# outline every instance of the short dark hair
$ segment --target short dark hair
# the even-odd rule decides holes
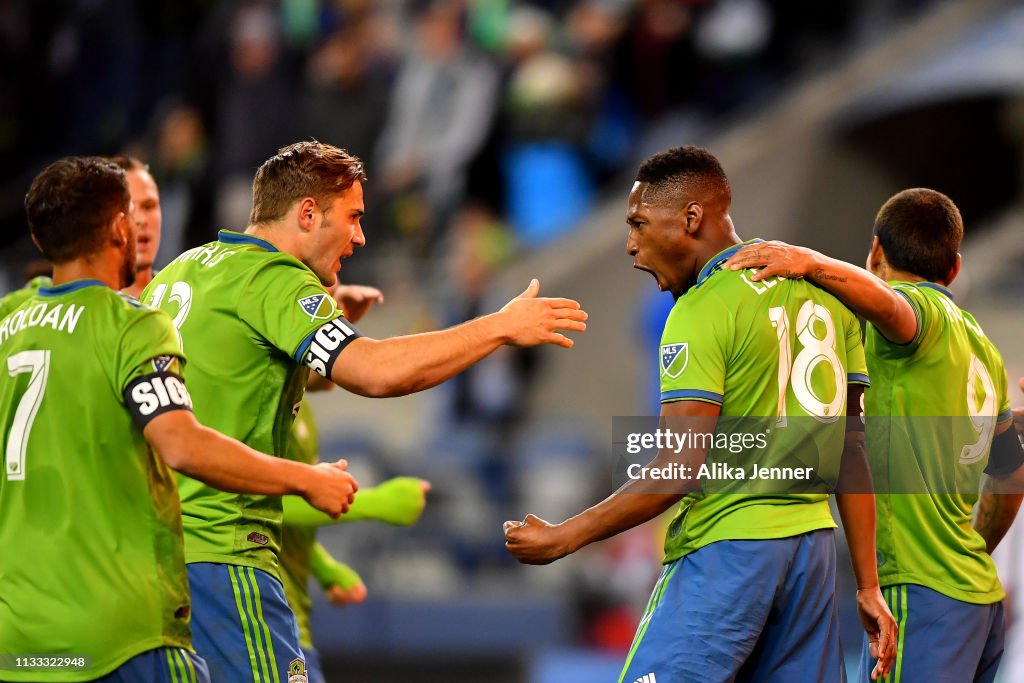
[[[253,183],[253,206],[249,221],[253,225],[269,223],[281,219],[292,204],[308,196],[312,197],[323,206],[334,196],[345,192],[357,181],[366,181],[363,162],[343,149],[313,140],[301,142],[281,148],[278,154],[264,162],[258,170]]]
[[[124,170],[101,157],[66,157],[52,163],[36,176],[25,198],[25,209],[30,230],[44,255],[51,262],[58,265],[97,251],[103,243],[105,229],[119,212],[128,213],[130,205],[130,196]]]
[[[692,145],[686,145],[667,150],[652,156],[642,163],[637,173],[636,181],[648,183],[655,197],[660,197],[683,190],[704,196],[720,194],[727,204],[731,199],[731,187],[727,176],[717,158],[706,149]]]
[[[954,266],[963,236],[963,222],[958,208],[949,197],[937,191],[924,188],[914,188],[901,191],[885,202],[877,214],[872,232],[878,238],[887,260],[893,268],[933,281],[944,281]]]
[[[126,172],[139,171],[144,171],[149,172],[149,166],[136,157],[128,155],[116,155],[108,158],[108,160],[120,167]]]

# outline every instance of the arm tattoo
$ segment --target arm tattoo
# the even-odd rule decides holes
[[[819,269],[814,270],[813,279],[821,281],[822,280],[840,282],[846,282],[847,278],[843,276],[830,274],[820,267]]]

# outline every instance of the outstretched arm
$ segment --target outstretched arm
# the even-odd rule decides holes
[[[426,504],[426,494],[430,488],[429,482],[413,477],[395,477],[375,486],[361,489],[346,514],[338,518],[331,517],[310,506],[305,500],[297,496],[283,496],[284,524],[292,526],[315,527],[340,523],[374,520],[398,526],[410,526],[418,520]]]
[[[792,279],[807,278],[839,298],[856,313],[873,324],[885,338],[898,344],[904,344],[913,340],[917,333],[918,320],[909,301],[882,280],[862,268],[824,255],[812,250],[776,241],[746,245],[729,259],[723,267],[733,270],[761,268],[749,276],[751,281],[762,281],[773,276]]]
[[[349,343],[330,372],[332,381],[356,394],[373,397],[401,396],[430,388],[456,375],[505,344],[524,347],[553,344],[569,348],[574,342],[557,330],[585,331],[587,315],[575,300],[538,298],[540,287],[538,280],[533,280],[528,288],[499,311],[441,331],[377,340],[361,337]]]
[[[699,481],[695,476],[691,480],[670,482],[665,480],[633,479],[600,503],[559,524],[551,524],[531,514],[527,515],[522,522],[506,521],[503,526],[506,539],[506,548],[521,562],[527,564],[547,564],[568,555],[593,542],[605,539],[646,522],[662,513],[686,495],[699,487]],[[696,401],[679,401],[662,406],[662,426],[668,418],[679,417],[702,418],[699,431],[713,434],[720,410],[718,405]],[[657,468],[676,463],[683,463],[696,472],[705,459],[706,448],[691,448],[678,454],[670,450],[661,450],[648,467]]]
[[[169,466],[191,477],[224,491],[269,495],[298,494],[326,516],[336,516],[347,511],[358,488],[353,478],[345,470],[347,463],[342,461],[311,466],[260,453],[237,441],[198,423],[190,411],[178,410],[162,414],[148,422],[143,432],[146,439]]]
[[[350,566],[335,559],[321,543],[315,543],[312,549],[310,566],[312,575],[320,585],[332,603],[339,606],[363,602],[367,595],[367,590],[361,578]]]

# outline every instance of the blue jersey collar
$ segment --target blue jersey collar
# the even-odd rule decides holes
[[[224,230],[218,232],[218,241],[229,244],[250,244],[258,246],[272,252],[279,252],[279,249],[269,242],[253,235]]]
[[[929,282],[918,282],[917,286],[935,290],[939,292],[944,295],[952,301],[955,301],[953,295],[949,290],[942,286],[935,283]]]
[[[717,254],[702,268],[699,274],[694,288],[701,286],[713,273],[721,269],[722,264],[738,251],[742,248],[748,245],[760,243],[765,241],[759,238],[757,238],[734,245]]]
[[[72,281],[56,286],[46,286],[40,287],[37,291],[38,295],[51,297],[61,295],[79,290],[91,286],[97,286],[108,287],[105,283],[96,279],[81,279]]]

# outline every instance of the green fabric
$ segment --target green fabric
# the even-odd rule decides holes
[[[288,602],[296,616],[302,648],[312,648],[312,639],[310,627],[310,615],[312,604],[308,591],[308,582],[311,572],[311,561],[317,528],[296,526],[286,523],[283,528],[282,544],[280,558],[282,571],[280,576]],[[312,464],[318,461],[318,434],[315,419],[307,404],[303,403],[300,407],[289,435],[286,457],[295,461]]]
[[[867,375],[859,325],[854,315],[832,296],[805,281],[771,278],[765,282],[750,282],[749,271],[723,271],[720,266],[739,246],[722,251],[703,268],[696,285],[678,299],[664,327],[660,357],[661,401],[696,400],[720,404],[722,417],[770,417],[775,427],[767,437],[767,448],[733,453],[716,447],[708,451],[707,462],[750,468],[752,461],[767,468],[793,462],[787,458],[797,451],[814,452],[816,474],[831,483],[837,479],[845,435],[843,419],[824,423],[808,418],[812,415],[845,416],[848,383],[866,383]],[[752,482],[740,482],[735,486],[713,483],[715,493],[701,492],[685,496],[669,526],[665,543],[666,564],[718,540],[783,538],[834,526],[826,493],[787,495],[769,491],[757,496]],[[790,371],[781,371],[783,347],[788,351]]]
[[[6,368],[0,386],[0,443],[4,443],[4,471],[0,475],[0,611],[0,650],[6,653],[92,655],[92,670],[81,672],[0,671],[0,680],[78,681],[103,676],[137,654],[161,646],[190,648],[189,597],[183,553],[180,509],[174,475],[148,445],[123,402],[123,389],[138,376],[152,372],[155,356],[182,356],[172,322],[164,313],[144,307],[94,280],[41,289],[0,323],[0,367]],[[19,424],[27,427],[23,450],[10,443],[13,429]],[[32,419],[16,412],[33,404],[38,408]],[[38,372],[6,372],[17,367]]]
[[[172,313],[190,360],[189,387],[198,421],[267,454],[283,455],[293,415],[303,393],[309,371],[295,360],[304,353],[303,342],[327,321],[342,316],[314,274],[297,259],[252,236],[222,230],[220,240],[185,252],[160,272],[144,291],[144,301]],[[224,563],[255,567],[277,576],[282,514],[280,498],[221,492],[182,475],[179,479],[185,537],[186,561]]]
[[[378,521],[398,526],[408,526],[416,522],[422,512],[424,500],[420,479],[415,477],[395,477],[376,486],[358,490],[354,502],[347,513],[335,519],[311,506],[303,498],[296,496],[284,496],[283,503],[285,524],[291,526],[323,526],[335,524],[362,521]]]
[[[1008,381],[1002,358],[971,315],[957,307],[946,290],[931,283],[892,283],[895,290],[910,300],[918,319],[918,334],[909,344],[901,345],[887,341],[873,326],[868,326],[866,350],[874,384],[866,394],[865,409],[867,417],[893,418],[938,416],[943,419],[867,420],[866,445],[877,490],[884,492],[876,496],[878,568],[881,585],[912,583],[923,585],[957,600],[988,605],[1005,597],[984,539],[972,527],[972,514],[991,443],[991,432],[981,434],[967,416],[984,415],[987,430],[994,428],[997,416],[1009,417]],[[940,491],[935,495],[883,493],[889,491]]]
[[[0,298],[0,319],[2,319],[11,313],[16,309],[25,301],[35,294],[38,289],[43,286],[50,286],[52,282],[50,278],[46,276],[39,276],[29,281],[22,289],[15,290]]]
[[[349,590],[363,583],[362,579],[354,569],[332,557],[326,549],[321,544],[317,543],[313,546],[311,562],[311,568],[313,576],[317,581],[323,590],[327,590],[333,586],[338,586],[344,590]]]

